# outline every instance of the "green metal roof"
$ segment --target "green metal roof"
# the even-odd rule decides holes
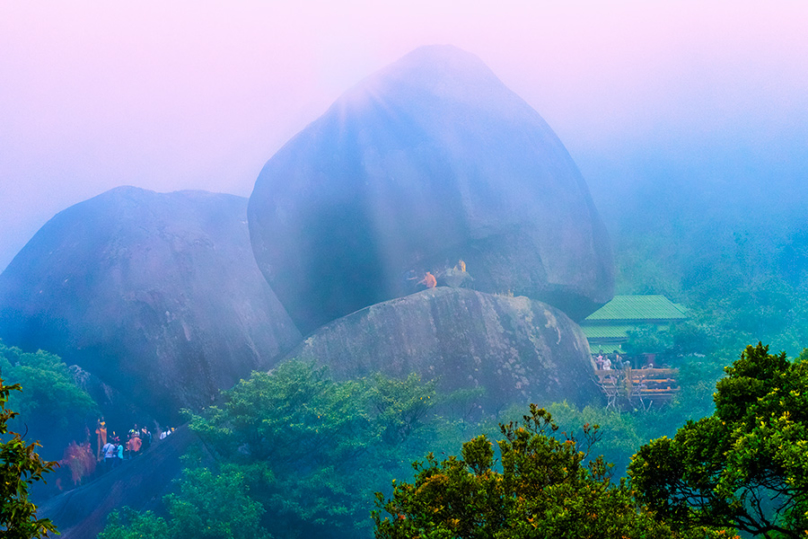
[[[636,328],[636,326],[626,325],[609,325],[605,326],[581,326],[588,340],[597,339],[626,339],[628,331]]]
[[[588,340],[609,340],[620,339],[627,340],[629,330],[635,330],[642,326],[632,325],[618,325],[607,324],[599,325],[581,326]],[[669,330],[669,325],[654,325],[660,330]]]
[[[591,321],[619,321],[624,320],[628,321],[657,320],[682,320],[687,318],[686,309],[672,302],[663,295],[625,295],[616,297],[585,319],[584,323]]]

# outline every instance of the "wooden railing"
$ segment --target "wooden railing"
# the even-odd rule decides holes
[[[654,404],[660,406],[670,401],[679,390],[677,379],[678,370],[657,368],[651,369],[627,369],[599,370],[595,371],[600,386],[608,400],[607,408],[628,405],[634,407],[638,405],[646,410]]]

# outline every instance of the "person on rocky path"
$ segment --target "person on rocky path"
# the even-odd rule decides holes
[[[103,446],[107,444],[107,430],[105,420],[103,416],[97,420],[97,426],[95,432],[97,435],[97,460],[101,460],[103,455],[102,450]]]
[[[141,428],[140,435],[140,439],[142,443],[142,452],[144,452],[150,447],[152,440],[152,434],[145,425]]]
[[[115,462],[114,462],[116,450],[115,445],[109,441],[102,448],[104,456],[105,471],[110,471],[114,466]]]
[[[124,460],[124,444],[120,443],[120,439],[116,437],[115,440],[117,452],[117,458],[115,464],[117,466],[122,464]]]

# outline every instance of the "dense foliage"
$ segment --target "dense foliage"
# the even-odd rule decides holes
[[[705,216],[692,216],[691,220],[672,226],[678,219],[662,210],[651,221],[651,227],[637,227],[631,215],[621,213],[623,221],[615,224],[615,250],[617,270],[617,292],[621,294],[662,294],[688,308],[692,321],[669,336],[660,335],[676,353],[719,355],[729,364],[736,353],[748,344],[760,341],[770,343],[774,350],[784,350],[791,356],[797,355],[808,340],[808,238],[802,218],[800,224],[803,229],[755,225],[765,216],[751,214],[744,223],[734,222],[719,229]]]
[[[673,439],[661,438],[641,448],[630,464],[630,473],[643,501],[680,529],[695,525],[731,526],[747,532],[766,536],[803,537],[808,529],[808,360],[804,357],[794,363],[788,362],[785,353],[768,354],[768,346],[747,347],[740,359],[727,369],[727,376],[717,384],[715,414],[697,421],[690,421],[678,431]]]
[[[389,485],[392,479],[405,473],[411,461],[426,452],[426,447],[447,445],[459,428],[435,415],[435,384],[421,382],[415,374],[402,381],[379,376],[363,380],[339,382],[332,380],[325,369],[292,360],[279,366],[271,373],[258,372],[223,394],[224,402],[192,417],[190,427],[197,432],[221,465],[219,471],[190,467],[178,484],[179,492],[165,500],[165,515],[126,513],[117,514],[104,532],[104,539],[134,537],[135,530],[141,530],[144,537],[157,537],[175,530],[249,529],[253,537],[269,531],[274,537],[372,537],[372,523],[369,516],[374,504],[373,492]],[[229,507],[236,498],[241,506],[251,508],[249,515],[230,512],[203,518],[193,516],[208,514],[203,498],[192,495],[196,492],[212,492],[220,507]],[[240,498],[228,493],[223,476],[240,480],[244,487]],[[204,489],[189,489],[192,480],[207,482]],[[453,407],[463,397],[452,399]]]
[[[714,413],[697,421],[690,420],[671,438],[663,436],[640,448],[630,463],[631,489],[624,481],[611,485],[602,457],[586,460],[592,438],[588,426],[583,428],[584,452],[577,451],[575,437],[562,431],[562,442],[547,434],[558,430],[549,413],[533,405],[522,426],[510,423],[500,426],[505,439],[498,442],[502,461],[497,469],[493,448],[484,435],[463,445],[462,458],[452,457],[439,461],[431,455],[423,462],[415,462],[416,476],[413,483],[397,483],[389,500],[379,493],[376,520],[378,538],[575,537],[723,537],[733,529],[770,538],[805,538],[808,534],[808,370],[808,349],[790,363],[785,353],[769,354],[766,346],[747,347],[714,388]],[[550,407],[568,425],[583,419],[594,422],[605,420],[607,429],[597,432],[608,452],[624,456],[641,439],[638,433],[653,432],[657,421],[678,416],[676,409],[640,414],[614,413],[590,406],[581,411],[563,402]],[[598,526],[589,526],[591,513],[599,515]]]
[[[98,539],[179,539],[190,536],[202,539],[260,539],[269,537],[266,531],[260,524],[260,518],[264,511],[260,504],[249,497],[249,485],[243,471],[231,466],[225,466],[219,474],[204,468],[185,470],[182,477],[178,482],[179,493],[167,495],[164,499],[168,518],[159,517],[150,511],[141,513],[125,508],[110,515],[108,523]]]
[[[594,404],[581,408],[567,402],[541,403],[552,415],[556,424],[565,432],[577,432],[583,424],[596,424],[600,426],[599,435],[602,439],[598,446],[598,450],[608,462],[613,463],[615,474],[624,475],[633,454],[648,440],[665,436],[673,436],[677,428],[689,420],[711,415],[714,409],[713,396],[715,385],[723,373],[723,365],[730,363],[721,356],[713,355],[708,357],[689,356],[678,358],[678,378],[680,390],[673,401],[668,405],[632,410],[607,409],[603,406]],[[520,418],[524,411],[518,406],[512,406],[500,415],[500,419],[507,421]],[[478,429],[485,427],[481,424]]]
[[[55,532],[57,528],[47,519],[36,518],[36,507],[28,498],[28,489],[31,484],[42,480],[44,474],[50,471],[56,466],[56,462],[46,462],[37,453],[38,442],[26,443],[22,435],[8,430],[8,423],[19,414],[7,408],[11,391],[22,391],[19,384],[6,385],[0,377],[0,536],[10,539],[25,539],[45,536],[50,532]]]
[[[424,462],[415,462],[416,477],[413,483],[401,482],[395,484],[392,496],[388,499],[381,493],[377,494],[378,508],[374,513],[377,539],[464,539],[564,537],[569,538],[670,538],[676,536],[669,528],[636,502],[632,492],[624,480],[614,484],[602,457],[588,458],[592,445],[597,439],[597,426],[584,425],[582,441],[566,433],[560,440],[555,434],[558,429],[547,411],[532,405],[521,423],[501,424],[502,439],[497,442],[501,469],[497,469],[493,445],[484,434],[463,444],[461,458],[452,456],[439,462],[431,453]]]
[[[238,465],[264,468],[261,474],[253,471],[252,496],[266,508],[265,522],[271,523],[271,533],[286,537],[348,537],[369,535],[368,515],[372,505],[372,486],[385,484],[416,455],[424,453],[423,442],[435,442],[437,419],[433,414],[426,420],[435,399],[434,383],[423,384],[414,374],[402,382],[380,376],[367,380],[336,382],[330,379],[325,369],[294,361],[280,365],[273,373],[255,373],[226,394],[226,403],[221,407],[212,407],[202,415],[193,416],[191,426],[224,461]]]
[[[224,394],[223,404],[192,417],[191,425],[220,463],[215,469],[189,466],[161,514],[124,512],[113,517],[103,538],[174,537],[185,529],[204,536],[209,528],[222,537],[238,537],[237,530],[248,530],[252,536],[301,537],[370,537],[371,492],[392,484],[392,489],[376,495],[376,533],[379,538],[544,537],[720,537],[732,528],[751,529],[735,517],[714,518],[728,508],[753,508],[764,492],[780,493],[780,506],[761,504],[758,516],[777,514],[777,528],[785,533],[804,525],[800,513],[805,482],[804,417],[805,360],[793,365],[761,346],[747,349],[718,385],[716,417],[686,424],[680,434],[695,425],[711,425],[711,431],[695,431],[682,442],[663,437],[644,447],[631,464],[634,483],[613,482],[605,457],[590,455],[592,443],[599,439],[605,454],[618,457],[620,470],[649,434],[669,428],[659,423],[688,415],[683,403],[701,403],[707,411],[704,369],[682,370],[687,381],[684,399],[666,409],[628,414],[555,402],[550,408],[565,426],[560,431],[550,413],[534,405],[522,421],[500,424],[497,460],[486,421],[449,423],[435,412],[440,409],[459,415],[473,396],[457,395],[436,406],[434,386],[413,376],[400,382],[382,377],[336,383],[325,370],[300,362],[285,363],[271,373],[257,373]],[[715,480],[712,506],[681,508],[693,501],[674,492],[690,477]],[[417,464],[414,483],[394,481],[408,475],[406,464],[433,450],[457,447],[467,429],[486,433],[464,444],[460,457],[436,458],[433,453]],[[771,478],[773,468],[787,471],[778,487]],[[236,500],[243,511],[218,511]],[[574,434],[582,423],[604,423],[604,429],[585,425],[580,435]],[[723,465],[729,472],[730,483],[718,477]],[[695,476],[676,476],[687,465]],[[732,452],[747,443],[752,452]],[[764,481],[755,477],[768,465]]]
[[[717,226],[714,221],[717,208],[708,213],[693,209],[691,197],[684,197],[681,207],[643,205],[627,211],[624,199],[612,225],[617,269],[617,292],[621,294],[662,294],[687,308],[690,319],[667,330],[645,327],[632,332],[625,348],[630,352],[652,352],[657,354],[657,363],[679,368],[678,380],[681,390],[671,406],[612,414],[594,406],[582,411],[568,410],[561,414],[554,406],[547,406],[567,429],[587,421],[601,424],[604,437],[603,452],[621,470],[643,441],[664,436],[674,437],[677,428],[687,422],[712,415],[715,409],[713,398],[716,383],[748,344],[763,341],[793,357],[808,343],[808,240],[803,221],[791,228],[764,212],[748,212],[743,219]]]
[[[22,385],[24,391],[12,397],[11,404],[22,416],[27,418],[36,435],[41,438],[50,431],[64,430],[79,425],[83,427],[87,419],[94,418],[98,411],[97,405],[86,391],[79,386],[69,368],[58,356],[41,350],[35,353],[27,353],[15,347],[7,347],[0,342],[0,372],[6,379]]]

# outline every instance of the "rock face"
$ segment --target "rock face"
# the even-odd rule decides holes
[[[128,187],[115,189],[59,213],[37,233],[0,276],[0,336],[6,344],[32,350],[43,349],[56,353],[94,375],[158,418],[174,421],[181,407],[209,404],[219,388],[228,388],[253,370],[270,368],[272,358],[296,345],[301,336],[257,268],[252,255],[246,220],[246,199],[234,196],[191,191],[163,194]]]
[[[172,480],[179,476],[183,467],[182,457],[193,443],[199,440],[185,425],[163,440],[156,440],[148,451],[108,472],[97,479],[76,489],[61,494],[40,505],[37,516],[41,518],[50,518],[58,528],[61,539],[83,539],[96,537],[106,525],[108,515],[114,510],[127,506],[137,511],[157,510],[161,508],[161,498],[172,490]],[[208,465],[215,461],[202,449],[203,462]],[[101,461],[99,469],[105,465]]]
[[[327,112],[292,139],[268,161],[257,180],[249,205],[250,232],[257,263],[303,333],[357,309],[416,291],[415,284],[428,270],[440,279],[462,258],[469,269],[466,285],[483,292],[510,292],[551,303],[578,321],[612,298],[613,268],[609,241],[583,178],[561,142],[536,111],[506,87],[477,57],[447,45],[420,48],[360,83],[337,100]]]
[[[335,379],[353,379],[381,372],[401,379],[411,372],[419,373],[424,380],[437,378],[442,392],[481,387],[485,389],[484,402],[496,408],[512,403],[561,401],[565,399],[584,404],[598,397],[599,391],[593,380],[594,375],[587,342],[580,328],[560,311],[548,305],[522,297],[507,297],[445,287],[440,287],[368,307],[324,326],[305,339],[288,357],[328,365]]]

